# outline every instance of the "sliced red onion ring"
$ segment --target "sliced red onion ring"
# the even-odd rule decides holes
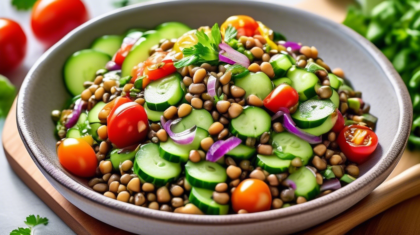
[[[322,191],[331,190],[336,190],[341,188],[341,186],[340,182],[337,178],[333,178],[335,179],[325,180],[320,189],[321,193]]]
[[[219,60],[222,62],[229,63],[227,64],[232,64],[232,65],[236,63],[236,62],[223,55],[225,52],[226,51],[222,50],[219,52]]]
[[[293,188],[291,189],[296,190],[297,186],[296,188],[296,183],[293,181],[289,179],[287,179],[284,181],[287,186],[288,184],[288,187]]]
[[[243,66],[247,68],[249,67],[250,63],[249,59],[243,54],[237,51],[225,43],[221,43],[220,42],[219,47],[221,50],[219,53],[219,60],[221,55],[224,57],[228,58],[232,62],[234,62]]]
[[[239,145],[242,141],[238,138],[234,136],[231,137],[225,140],[219,140],[214,143],[209,149],[206,155],[206,160],[213,162],[215,162],[225,155],[227,153]]]
[[[109,71],[121,70],[121,65],[116,64],[114,61],[110,61],[106,64],[105,68]]]
[[[174,142],[178,144],[185,145],[192,143],[194,139],[196,134],[197,126],[195,125],[192,127],[182,132],[178,133],[174,133],[171,129],[172,125],[174,125],[178,123],[183,119],[179,118],[175,120],[170,120],[166,122],[163,126],[165,130],[169,136]]]
[[[166,123],[167,122],[163,115],[161,115],[160,121],[161,123],[161,125],[163,128]]]
[[[216,95],[216,87],[217,79],[213,76],[211,74],[208,80],[207,87],[207,91],[210,96],[215,97]]]
[[[284,41],[286,42],[281,42],[281,46],[282,45],[287,48],[289,48],[289,47],[293,50],[291,51],[296,51],[300,50],[302,46],[299,43],[290,41]]]
[[[80,99],[76,101],[75,104],[72,114],[72,115],[69,120],[65,123],[65,127],[68,129],[73,127],[77,122],[79,118],[82,111],[83,103],[81,100],[82,99]]]

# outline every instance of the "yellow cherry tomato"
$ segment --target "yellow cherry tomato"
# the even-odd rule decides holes
[[[76,139],[82,140],[86,142],[90,145],[92,146],[94,142],[94,141],[91,135],[87,135],[83,136],[79,138]]]
[[[97,164],[97,160],[95,152],[91,146],[87,143],[79,139],[71,138],[67,138],[61,142],[57,149],[58,158],[61,165],[67,170],[73,174],[82,177],[91,177],[95,175]]]
[[[226,20],[221,26],[221,33],[223,37],[225,33],[225,32],[229,25],[235,27],[238,32],[238,35],[242,36],[246,36],[250,37],[255,35],[255,31],[259,28],[258,24],[252,17],[244,15],[239,15],[235,16],[232,16],[227,19]]]
[[[262,23],[263,22],[258,21],[259,28],[258,29],[260,33],[264,38],[267,42],[268,45],[273,49],[278,50],[278,47],[276,43],[275,43],[271,40],[273,33],[273,31]],[[270,36],[271,34],[271,38]]]
[[[198,43],[198,40],[195,34],[197,30],[192,30],[191,30],[180,37],[174,45],[173,50],[177,52],[182,53],[182,50],[186,48],[192,47]],[[198,30],[204,30],[205,34],[206,33],[209,37],[211,33],[211,29],[208,27],[200,27]]]

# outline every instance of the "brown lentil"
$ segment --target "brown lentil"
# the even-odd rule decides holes
[[[253,47],[250,51],[255,58],[257,59],[261,59],[264,53],[264,52],[261,48],[257,47]]]
[[[342,163],[343,161],[342,157],[339,155],[336,154],[332,156],[329,160],[331,165],[338,165]]]
[[[334,132],[330,132],[328,135],[328,140],[331,141],[331,142],[336,140],[336,133]]]
[[[232,181],[229,183],[230,188],[231,187],[237,187],[239,184],[240,183],[240,179],[237,179]]]
[[[98,88],[94,93],[95,99],[97,100],[101,100],[105,92],[104,88],[102,87]]]
[[[344,78],[344,73],[342,69],[340,68],[336,68],[332,70],[332,73],[341,78]]]
[[[246,48],[249,49],[255,46],[255,40],[253,38],[249,37],[248,37],[245,44]]]
[[[191,101],[192,108],[193,107],[197,109],[201,109],[203,106],[203,101],[199,98],[193,98]]]
[[[223,205],[225,205],[229,203],[230,199],[229,195],[228,194],[223,192],[221,193],[214,191],[212,195],[213,200],[217,203]]]
[[[230,88],[230,92],[233,97],[236,98],[240,98],[244,96],[246,92],[245,91],[245,90],[237,86],[233,85]]]
[[[317,169],[318,170],[325,170],[327,166],[327,164],[323,158],[322,160],[319,156],[315,156],[312,161],[312,163]]]
[[[206,111],[211,111],[213,107],[213,102],[209,100],[206,100],[204,103],[204,109],[208,110]]]
[[[168,51],[166,50],[172,49],[172,48],[174,45],[174,43],[169,40],[165,40],[161,45],[160,48],[164,51]]]
[[[150,209],[159,210],[159,204],[156,202],[151,202],[148,207]]]
[[[109,186],[112,182],[116,181],[120,181],[120,175],[116,174],[112,174],[107,183],[108,183]]]
[[[225,73],[220,79],[220,83],[223,85],[224,85],[228,84],[231,80],[232,75],[231,71],[229,71]]]
[[[263,144],[265,144],[269,142],[270,136],[271,135],[267,132],[265,132],[261,135],[260,139],[260,143]]]
[[[146,192],[153,192],[155,189],[154,185],[150,183],[144,183],[142,187],[142,190]]]
[[[157,197],[157,201],[160,203],[166,203],[170,201],[171,199],[171,198],[168,188],[165,186],[158,188],[156,193]]]
[[[226,165],[229,166],[231,165],[236,166],[236,162],[232,159],[234,158],[228,157],[226,157],[225,162]]]
[[[358,177],[360,172],[358,167],[355,165],[348,165],[345,170],[346,170],[347,173],[352,176],[356,178]]]
[[[332,170],[334,174],[337,178],[341,178],[342,177],[344,173],[343,172],[343,168],[341,166],[337,165],[333,165],[332,168]]]
[[[136,193],[134,196],[134,204],[138,206],[143,205],[146,201],[146,199],[143,193]]]
[[[333,92],[331,87],[329,86],[321,86],[318,90],[318,94],[321,99],[329,99],[332,95]]]
[[[329,159],[333,156],[334,152],[333,150],[327,149],[325,154],[325,158],[328,160]]]
[[[184,180],[184,188],[186,191],[190,191],[192,187],[187,180]]]
[[[274,198],[272,202],[272,208],[274,209],[278,209],[282,207],[283,206],[283,202],[282,200],[278,198]]]
[[[112,165],[111,161],[101,161],[99,165],[100,172],[103,174],[106,174],[111,172],[112,170]],[[106,143],[105,141],[104,143]]]
[[[172,207],[176,208],[180,207],[184,205],[184,200],[180,197],[173,197],[171,203]]]
[[[297,65],[298,67],[303,68],[307,65],[307,61],[305,60],[299,60],[297,63]]]
[[[269,182],[270,186],[277,186],[279,185],[279,181],[276,175],[272,174],[271,174],[267,176],[267,181]]]
[[[236,103],[232,103],[228,109],[228,113],[230,118],[232,119],[238,117],[242,112],[243,111],[243,107],[240,105]]]
[[[98,192],[103,193],[107,191],[108,191],[108,185],[104,183],[100,183],[96,184],[92,187],[94,191]]]
[[[116,193],[118,192],[118,187],[119,189],[120,183],[117,181],[112,182],[109,186],[109,191]]]
[[[189,159],[190,161],[195,163],[200,161],[201,159],[200,155],[197,150],[191,150],[189,154]]]
[[[259,179],[264,181],[266,178],[265,173],[264,175],[263,171],[259,170],[254,170],[250,173],[249,177],[255,179]]]
[[[296,157],[296,158],[293,159],[291,163],[292,166],[297,167],[302,167],[303,163],[301,159],[301,158]]]
[[[346,103],[341,103],[340,105],[340,109],[341,113],[346,113],[346,112],[348,109],[348,104]]]
[[[250,169],[251,163],[249,160],[242,160],[239,165],[242,170],[246,171]]]
[[[321,174],[320,173],[316,173],[316,180],[318,185],[322,185],[323,183],[323,178]]]
[[[105,125],[103,125],[98,128],[97,133],[100,139],[102,140],[106,140],[108,137],[107,130],[107,126]]]
[[[134,178],[130,180],[127,186],[127,189],[133,192],[140,192],[141,184],[139,178]]]
[[[126,160],[120,165],[120,169],[124,172],[130,171],[133,166],[133,162],[130,160]]]
[[[183,82],[187,88],[189,86],[193,83],[193,79],[191,77],[187,76],[186,75],[183,79]]]
[[[295,194],[293,189],[285,189],[283,190],[282,190],[280,194],[280,199],[281,197],[282,201],[287,202],[293,201],[295,198]]]
[[[126,186],[120,184],[118,188],[117,193],[124,192],[122,191],[127,191],[127,190]]]
[[[175,106],[171,106],[165,110],[163,114],[164,118],[168,120],[174,118],[175,115],[177,114],[178,110]]]
[[[319,156],[323,156],[325,154],[326,150],[326,146],[323,144],[320,144],[316,145],[313,149],[314,153]]]
[[[218,135],[218,139],[221,140],[226,138],[229,134],[229,130],[226,128],[224,128]]]
[[[256,142],[256,138],[248,137],[245,142],[246,145],[250,147],[254,147]]]
[[[267,62],[263,62],[261,65],[261,71],[265,73],[268,77],[273,78],[274,78],[275,74],[273,68],[271,64]]]
[[[313,46],[310,48],[311,52],[311,57],[313,58],[317,58],[318,56],[318,50]]]
[[[178,109],[178,117],[180,117],[181,118],[186,116],[190,114],[192,110],[192,109],[191,105],[185,104],[181,104]]]
[[[81,94],[81,99],[85,101],[88,101],[92,95],[92,93],[89,89],[85,89]]]
[[[184,189],[181,187],[177,185],[173,185],[170,190],[171,194],[176,197],[178,197],[184,194]],[[159,202],[159,199],[158,200]]]
[[[120,181],[122,184],[126,184],[125,185],[129,183],[129,182],[132,178],[133,177],[129,174],[123,174],[120,179]]]
[[[193,83],[195,84],[191,84],[188,89],[190,93],[195,94],[200,94],[206,91],[206,85],[203,83]]]
[[[312,58],[312,51],[310,47],[308,46],[302,46],[300,50],[300,53],[304,55],[306,56],[304,57],[311,58]]]
[[[223,192],[227,191],[228,187],[229,186],[225,183],[220,183],[216,185],[215,190],[218,192]]]
[[[273,147],[271,145],[263,144],[259,144],[257,148],[257,152],[258,154],[267,155],[271,155],[273,151]]]
[[[256,63],[252,63],[248,68],[249,71],[252,72],[256,73],[257,72],[261,71],[260,65]]]
[[[90,180],[89,179],[88,186],[91,187],[92,187],[96,184],[100,183],[104,183],[104,180],[100,178],[94,178]]]
[[[156,194],[152,193],[148,193],[146,197],[149,202],[152,202],[157,200]]]
[[[274,124],[273,122],[273,130],[278,133],[285,131],[284,130],[284,129],[283,125],[279,122],[275,122]]]
[[[207,137],[202,140],[201,141],[200,145],[203,150],[208,151],[208,150],[210,147],[214,142],[212,138],[211,137]]]
[[[222,114],[227,112],[231,104],[229,101],[218,101],[216,105],[217,110],[221,113],[222,113]]]
[[[197,70],[196,70],[195,74],[194,72],[193,81],[195,83],[202,83],[207,73],[206,70],[207,69],[201,68]]]
[[[307,202],[306,198],[305,198],[301,196],[299,196],[296,200],[297,204],[301,204]]]
[[[238,179],[240,176],[242,172],[241,168],[238,167],[233,165],[230,165],[226,170],[226,172],[230,179]]]
[[[116,197],[114,193],[108,191],[104,193],[104,197],[105,196],[112,199],[116,199]]]
[[[176,213],[193,214],[204,214],[201,210],[191,203],[187,204],[183,207],[176,208],[174,211]]]
[[[238,214],[244,214],[249,213],[244,209],[240,209],[238,212]]]
[[[102,178],[104,181],[104,182],[109,180],[109,179],[111,175],[111,173],[108,173],[104,175],[103,174]]]

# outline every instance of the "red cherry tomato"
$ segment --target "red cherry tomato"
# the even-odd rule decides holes
[[[278,86],[265,98],[263,102],[265,107],[271,111],[275,113],[275,112],[279,111],[279,109],[283,107],[286,108],[290,108],[297,104],[299,100],[299,96],[295,89],[293,88],[289,85],[284,83]]]
[[[119,148],[122,148],[139,143],[145,139],[147,135],[149,127],[147,115],[143,107],[135,102],[129,102],[121,105],[116,109],[108,119],[108,136],[109,140]]]
[[[166,76],[176,71],[176,68],[172,65],[166,65],[166,63],[164,65],[165,68],[161,68],[165,70],[158,70],[151,72],[149,72],[153,70],[148,67],[156,65],[158,68],[162,62],[166,62],[168,63],[172,60],[167,60],[165,59],[168,53],[169,52],[156,52],[151,56],[144,62],[139,63],[138,65],[133,68],[132,73],[132,78],[130,82],[134,83],[136,79],[144,75],[146,75],[146,70],[150,73],[148,77],[146,77],[143,81],[143,88],[144,88],[149,84],[151,80],[156,80],[162,77],[158,77],[160,76],[164,77],[163,74],[167,74],[164,76]],[[149,78],[152,77],[153,79]]]
[[[117,97],[113,103],[110,107],[107,107],[107,106],[109,103],[105,106],[104,106],[103,110],[105,108],[110,108],[110,111],[107,119],[107,123],[111,122],[110,121],[110,119],[113,115],[115,111],[115,110],[123,104],[127,103],[132,102],[131,99],[124,97]]]
[[[4,73],[12,70],[19,66],[25,57],[27,45],[27,39],[25,34],[20,25],[16,22],[10,19],[0,18],[0,69],[0,73]]]
[[[365,126],[355,125],[351,125],[345,127],[338,136],[337,142],[341,150],[346,156],[350,161],[360,164],[364,162],[369,158],[376,148],[378,144],[378,138],[376,134],[369,128]]]
[[[338,114],[337,120],[334,126],[333,125],[332,131],[336,133],[340,133],[340,132],[344,127],[345,121],[341,113],[337,108],[336,110],[337,116]]]
[[[259,24],[251,17],[244,15],[240,15],[236,16],[231,16],[222,24],[221,29],[222,36],[224,33],[228,27],[230,25],[236,28],[239,36],[254,36],[256,32],[256,31],[259,27]]]
[[[233,192],[231,199],[233,209],[237,212],[242,209],[244,209],[248,212],[256,212],[268,210],[271,208],[271,204],[272,200],[271,192],[268,186],[264,181],[256,179],[246,179],[239,184]]]
[[[158,64],[147,66],[144,70],[144,75],[147,75],[148,79],[154,81],[169,75],[176,72],[177,71],[174,65],[173,61],[165,61]]]
[[[122,44],[120,48],[115,54],[113,58],[113,60],[116,64],[121,65],[122,65],[126,57],[133,46],[136,42],[138,38],[126,37],[125,37]]]
[[[54,44],[69,32],[75,28],[88,20],[88,14],[85,6],[81,0],[40,0],[35,3],[32,11],[31,20],[31,26],[35,36],[48,47]]]
[[[93,149],[86,141],[79,139],[71,138],[67,138],[58,146],[57,151],[58,156],[60,164],[68,171],[78,176],[83,177],[90,177],[94,176],[96,171],[97,165],[97,159],[95,153]]]

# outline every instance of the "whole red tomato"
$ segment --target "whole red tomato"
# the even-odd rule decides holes
[[[144,140],[147,136],[149,127],[147,115],[143,107],[135,102],[128,102],[121,105],[112,111],[112,115],[108,119],[108,137],[111,142],[119,148],[123,148],[132,145],[136,144]]]
[[[333,132],[337,133],[337,134],[341,132],[341,131],[344,127],[345,123],[345,121],[341,113],[338,109],[336,109],[337,117],[338,115],[337,120],[335,124],[332,129]]]
[[[350,161],[360,164],[366,161],[371,155],[375,150],[378,144],[378,137],[369,127],[357,125],[352,125],[344,127],[338,136],[337,142],[341,150],[346,156]]]
[[[94,151],[92,147],[86,142],[84,140],[72,138],[67,138],[58,146],[57,151],[58,156],[60,164],[67,170],[73,174],[82,177],[90,177],[95,175],[97,164],[97,159]]]
[[[24,32],[18,23],[12,20],[4,18],[0,18],[0,69],[0,73],[4,73],[12,70],[21,64],[25,56],[27,47],[27,40],[26,36]]]
[[[242,209],[244,209],[248,212],[253,213],[251,212],[256,212],[268,210],[271,208],[272,198],[271,192],[268,186],[264,181],[257,179],[246,179],[239,184],[233,192],[231,199],[233,209],[237,212]]]
[[[280,110],[280,108],[284,107],[285,108],[290,108],[297,104],[299,100],[299,96],[295,89],[289,85],[284,83],[275,88],[264,100],[263,102],[265,107],[274,113]]]
[[[31,18],[31,26],[36,38],[49,47],[55,43],[72,30],[88,20],[88,14],[85,6],[81,0],[38,0],[33,7]]]

